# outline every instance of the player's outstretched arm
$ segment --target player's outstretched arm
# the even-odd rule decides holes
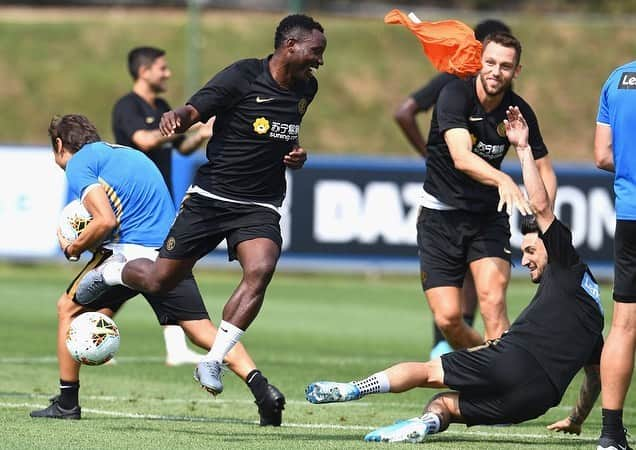
[[[539,159],[535,160],[539,173],[547,192],[550,201],[551,209],[554,210],[557,190],[557,178],[551,160],[550,156],[547,154]]]
[[[524,183],[528,194],[530,205],[537,220],[537,225],[541,231],[545,231],[550,225],[554,219],[551,202],[544,184],[540,176],[538,168],[530,147],[528,144],[528,127],[526,122],[518,107],[510,107],[507,111],[507,118],[504,122],[506,127],[506,133],[511,144],[515,146],[521,165]]]
[[[150,130],[144,130],[136,130],[131,137],[133,143],[136,148],[146,153],[159,147],[165,143],[172,141],[179,137],[178,133],[170,136],[164,136],[158,129]]]
[[[178,148],[179,153],[183,155],[189,155],[195,151],[204,144],[206,140],[210,139],[213,133],[213,126],[216,116],[214,116],[205,123],[199,123],[192,126],[187,136]]]
[[[600,370],[600,366],[596,364],[584,366],[585,376],[581,387],[576,405],[568,417],[547,426],[549,430],[574,434],[580,434],[582,430],[582,425],[592,409],[601,391]]]
[[[518,209],[522,215],[528,215],[532,213],[530,207],[520,189],[511,177],[503,172],[493,167],[480,157],[472,153],[472,142],[468,130],[461,128],[448,129],[444,134],[444,138],[446,142],[455,167],[480,183],[498,188],[500,200],[498,207],[498,211],[502,211],[505,204],[507,213],[511,216],[513,207]]]

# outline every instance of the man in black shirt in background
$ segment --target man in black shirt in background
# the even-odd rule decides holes
[[[510,107],[507,112],[506,128],[521,162],[524,182],[536,220],[534,231],[528,226],[522,242],[522,264],[529,269],[532,281],[540,284],[534,297],[511,326],[500,338],[491,340],[480,346],[447,354],[428,362],[410,362],[398,364],[365,379],[348,383],[316,382],[309,385],[306,392],[307,400],[313,403],[325,403],[355,400],[372,393],[403,392],[417,387],[454,389],[436,395],[427,403],[422,416],[377,429],[364,438],[368,441],[395,442],[420,442],[428,435],[446,430],[450,423],[463,423],[467,425],[518,423],[536,418],[558,404],[576,373],[584,367],[585,376],[577,404],[567,418],[548,426],[552,430],[578,434],[600,391],[600,356],[602,348],[603,311],[601,305],[599,288],[587,265],[581,260],[573,245],[571,233],[553,214],[549,198],[528,143],[528,126],[518,107]]]
[[[159,129],[160,117],[172,108],[160,95],[166,92],[166,84],[171,75],[163,49],[152,47],[138,47],[131,50],[128,55],[128,69],[134,81],[132,91],[117,100],[112,112],[112,124],[114,137],[117,144],[137,149],[145,153],[158,167],[171,194],[173,194],[171,178],[172,174],[172,153],[174,149],[185,155],[195,152],[211,135],[213,118],[208,124],[198,124],[189,135],[177,134],[163,136]]]
[[[275,33],[273,54],[263,59],[239,60],[217,74],[182,107],[164,114],[159,127],[163,135],[169,137],[185,131],[194,123],[207,121],[215,115],[214,132],[207,146],[208,162],[200,167],[156,261],[142,259],[105,265],[87,274],[78,287],[76,296],[79,302],[89,302],[110,285],[123,284],[147,292],[161,292],[169,289],[190,272],[195,263],[226,238],[229,258],[238,260],[243,270],[242,280],[226,304],[213,347],[195,369],[195,378],[213,395],[222,392],[221,371],[223,359],[256,317],[262,305],[266,289],[273,275],[281,250],[282,239],[279,224],[281,207],[286,191],[285,168],[300,169],[306,160],[306,153],[298,141],[301,121],[317,90],[317,81],[313,72],[323,64],[323,55],[327,43],[322,26],[307,15],[290,15],[280,22]]]
[[[394,115],[395,120],[412,146],[425,159],[429,155],[426,148],[427,143],[416,121],[416,116],[431,109],[435,104],[443,87],[450,82],[457,79],[456,75],[443,72],[433,77],[429,82],[405,99],[399,106]],[[477,295],[471,273],[467,271],[462,288],[462,316],[468,326],[472,327],[477,305]],[[510,28],[500,20],[489,19],[480,22],[475,26],[474,33],[477,40],[482,41],[491,33],[503,31],[510,33]],[[444,337],[441,330],[433,323],[434,333],[433,345],[430,355],[431,359],[453,350]]]
[[[183,154],[189,154],[198,149],[211,134],[211,123],[198,125],[196,131],[187,136],[183,134],[177,134],[167,137],[163,136],[159,130],[160,117],[172,108],[160,95],[166,92],[166,84],[171,75],[163,49],[145,46],[132,49],[128,54],[128,69],[134,83],[132,90],[117,101],[112,112],[112,126],[116,143],[142,151],[152,160],[159,169],[174,201],[172,181],[172,153],[174,148]],[[171,366],[198,363],[202,356],[188,348],[185,335],[181,327],[174,325],[163,326],[163,331],[166,350],[166,365]]]

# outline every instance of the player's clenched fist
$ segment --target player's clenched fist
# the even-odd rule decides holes
[[[176,113],[176,112],[171,110],[167,112],[162,115],[160,123],[159,128],[163,136],[170,136],[176,133],[181,124],[181,119]]]
[[[307,159],[307,153],[302,147],[296,146],[286,156],[285,154],[283,161],[286,166],[292,169],[298,169],[302,168],[304,164]]]

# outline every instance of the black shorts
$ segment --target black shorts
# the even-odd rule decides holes
[[[279,224],[280,216],[277,212],[267,207],[257,205],[228,202],[202,196],[198,194],[187,194],[184,199],[177,216],[159,253],[159,257],[172,259],[201,258],[216,248],[223,239],[227,240],[228,257],[230,261],[236,259],[235,247],[241,242],[257,238],[266,238],[275,242],[280,249],[282,245],[282,238]]]
[[[636,221],[624,220],[616,220],[614,247],[615,267],[613,297],[615,301],[625,303],[632,303],[636,302]]]
[[[143,295],[153,310],[160,325],[178,325],[182,321],[210,319],[194,277],[191,274],[185,278],[173,289],[167,293],[157,295],[142,293],[124,286],[114,286],[85,308],[89,310],[99,310],[107,307],[115,313],[122,307],[125,302],[139,294]],[[66,292],[74,299],[76,285],[86,272],[98,266],[108,258],[112,252],[106,249],[100,249],[87,264],[69,286]]]
[[[544,370],[530,353],[519,347],[497,340],[485,345],[443,355],[441,359],[444,372],[444,384],[459,393],[459,405],[460,411],[468,426],[513,423],[518,423],[535,418],[543,414],[550,408],[558,404],[560,396]]]
[[[476,260],[487,257],[498,257],[510,262],[511,257],[510,242],[510,228],[507,214],[494,212],[490,214],[476,213],[459,210],[440,211],[422,207],[418,216],[417,229],[418,250],[424,290],[442,286],[462,287],[468,264]]]

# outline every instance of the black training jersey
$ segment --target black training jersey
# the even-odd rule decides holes
[[[472,77],[465,80],[459,79],[450,82],[442,89],[433,113],[429,135],[427,167],[424,190],[446,204],[459,209],[477,212],[490,212],[495,210],[499,200],[497,187],[484,185],[456,169],[444,139],[444,134],[447,130],[457,128],[467,129],[471,136],[473,145],[472,152],[482,158],[498,170],[510,146],[505,130],[504,121],[509,106],[518,106],[529,127],[529,141],[535,160],[547,155],[547,149],[543,141],[535,114],[529,105],[519,96],[511,90],[507,91],[500,105],[493,111],[486,113],[477,97],[475,85],[477,78]]]
[[[533,355],[546,372],[560,394],[562,396],[573,377],[586,364],[599,363],[603,341],[602,332],[604,322],[598,285],[586,264],[582,261],[573,246],[571,232],[556,218],[548,229],[541,236],[548,254],[548,263],[544,270],[535,296],[503,336],[506,341],[523,348]]]
[[[117,144],[133,148],[137,148],[132,140],[133,133],[140,130],[153,130],[158,129],[162,114],[171,109],[168,103],[160,97],[156,99],[154,108],[133,91],[118,100],[112,111],[112,124],[114,137]],[[172,163],[172,152],[173,146],[179,146],[182,138],[166,143],[145,153],[158,167],[168,188],[172,193],[171,171]]]
[[[297,82],[290,90],[280,87],[269,72],[269,60],[271,56],[262,60],[250,59],[238,61],[220,72],[188,101],[200,114],[203,122],[215,115],[213,135],[207,146],[207,163],[200,167],[195,178],[195,184],[211,193],[234,200],[266,203],[278,206],[282,204],[286,189],[284,157],[298,141],[301,120],[317,91],[317,81],[313,77],[306,81]]]
[[[425,111],[433,107],[436,102],[443,87],[451,81],[458,79],[458,76],[444,72],[442,72],[433,77],[429,82],[411,95],[418,107],[418,110]]]

